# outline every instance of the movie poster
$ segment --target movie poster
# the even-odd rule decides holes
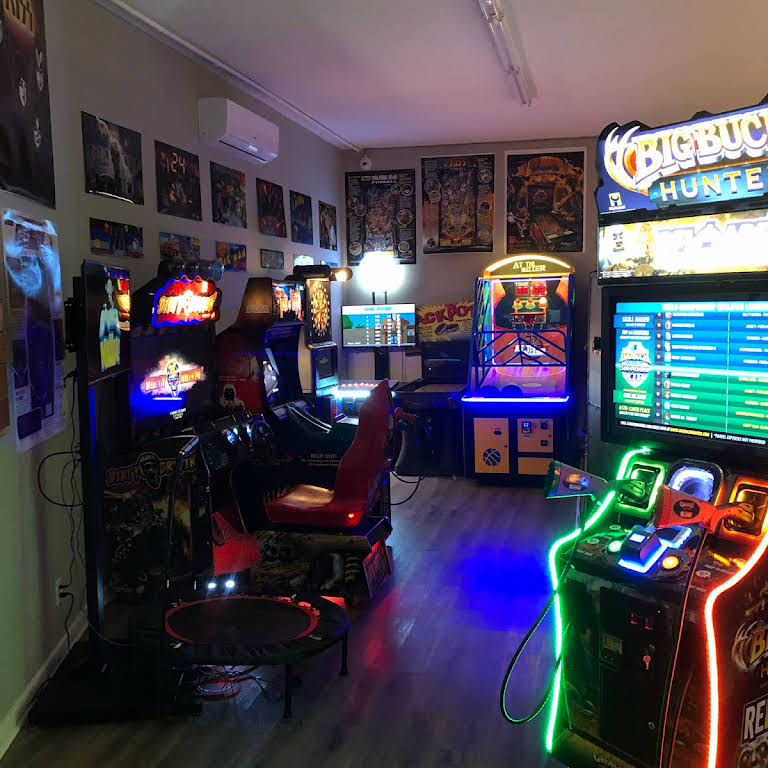
[[[225,271],[236,271],[243,272],[247,270],[247,254],[245,245],[221,241],[217,241],[215,245],[216,255],[217,259],[222,262]]]
[[[313,245],[313,231],[312,200],[309,196],[290,190],[291,237],[293,242],[310,245]]]
[[[0,5],[0,130],[0,188],[37,201],[49,207],[55,207],[55,188],[43,0],[4,0]]]
[[[161,259],[168,260],[199,261],[201,253],[200,248],[200,241],[199,237],[171,233],[159,232],[160,253]]]
[[[246,195],[246,177],[244,173],[213,162],[210,162],[213,222],[247,228]]]
[[[143,231],[141,227],[100,219],[90,218],[90,250],[92,254],[103,257],[136,258],[143,258],[144,254],[143,243]]]
[[[287,237],[287,232],[284,206],[283,189],[281,185],[257,178],[257,199],[259,226],[259,230],[262,234],[280,237]]]
[[[337,232],[337,213],[336,206],[319,201],[318,203],[319,225],[319,244],[321,248],[335,251],[338,249]]]
[[[4,211],[2,223],[8,304],[8,330],[11,340],[15,424],[18,452],[24,452],[63,430],[65,423],[63,400],[64,322],[57,234],[51,221],[33,221],[13,211]]]
[[[128,202],[144,205],[141,141],[141,134],[85,112],[81,112],[82,133],[85,171],[85,192],[115,197]]]
[[[522,251],[551,252],[579,252],[583,250],[584,150],[529,153],[507,153],[507,206],[506,210],[507,254]]]
[[[422,158],[422,189],[423,253],[472,252],[492,252],[493,246],[495,158],[494,154]]]
[[[402,170],[346,173],[347,238],[347,263],[351,266],[357,266],[366,252],[385,251],[393,252],[397,261],[403,264],[416,264],[415,169]]]
[[[200,221],[202,220],[200,173],[199,156],[155,140],[156,185],[157,189],[158,211],[165,214]]]

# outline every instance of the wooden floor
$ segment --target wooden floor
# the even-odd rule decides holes
[[[393,576],[367,611],[352,616],[349,678],[337,677],[339,658],[336,648],[298,668],[303,682],[294,697],[294,720],[281,721],[279,670],[266,669],[263,676],[271,682],[264,694],[254,685],[229,702],[207,704],[200,717],[62,729],[24,728],[0,764],[0,768],[153,768],[158,767],[215,768],[455,768],[535,768],[558,765],[545,757],[542,742],[544,717],[522,728],[505,723],[498,711],[498,688],[509,658],[546,599],[545,550],[557,533],[572,528],[574,513],[570,501],[546,502],[540,490],[480,487],[470,480],[426,479],[411,502],[394,508]],[[510,688],[509,705],[515,714],[526,712],[541,695],[551,672],[551,626],[547,624],[533,641]],[[394,481],[393,501],[404,498],[413,488]]]

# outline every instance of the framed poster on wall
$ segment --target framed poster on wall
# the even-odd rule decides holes
[[[495,160],[494,154],[424,158],[421,159],[422,183],[423,253],[472,252],[492,252],[493,246]]]
[[[213,162],[210,165],[211,176],[212,214],[214,222],[238,227],[247,228],[246,189],[246,177],[244,173]]]
[[[89,226],[90,230],[90,250],[92,254],[103,257],[120,257],[143,258],[144,254],[143,245],[143,228],[135,226],[107,220],[90,218]]]
[[[160,256],[162,260],[169,260],[197,261],[201,258],[200,241],[200,237],[173,233],[159,232]]]
[[[280,237],[287,237],[287,232],[282,185],[257,178],[257,199],[259,230],[262,234]]]
[[[290,190],[291,240],[297,243],[311,245],[313,244],[313,228],[312,205],[312,198],[308,195]]]
[[[260,263],[262,268],[269,269],[284,269],[284,252],[279,250],[267,249],[262,248],[260,251]]]
[[[202,220],[200,173],[199,156],[155,140],[156,179],[158,212],[174,216],[200,221]]]
[[[85,112],[81,112],[82,135],[85,173],[85,192],[113,197],[143,206],[144,200],[141,142],[141,134]]]
[[[357,266],[366,252],[385,251],[393,252],[397,261],[403,264],[416,264],[415,169],[382,171],[346,173],[347,247],[347,263],[351,266]]]
[[[336,206],[320,201],[318,203],[319,225],[319,244],[321,248],[335,251],[338,249],[337,234],[337,215]]]
[[[0,189],[30,198],[51,208],[55,207],[55,189],[47,56],[43,0],[7,1],[0,3],[0,132]]]
[[[247,250],[245,244],[240,244],[221,241],[216,241],[215,245],[216,257],[223,265],[225,271],[230,271],[243,272],[247,270]]]
[[[530,251],[543,252],[579,252],[583,250],[584,232],[583,207],[584,189],[585,152],[583,148],[532,152],[506,152],[507,180],[506,228],[506,252],[511,253]]]

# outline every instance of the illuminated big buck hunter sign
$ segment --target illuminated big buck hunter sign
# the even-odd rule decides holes
[[[155,327],[170,325],[198,323],[217,320],[219,313],[220,293],[213,282],[197,278],[191,280],[184,276],[179,279],[171,279],[159,290],[155,293],[152,322]]]
[[[703,117],[688,122],[653,129],[636,122],[620,126],[612,123],[603,131],[599,139],[597,164],[600,183],[596,195],[600,216],[638,210],[657,211],[671,206],[704,205],[750,198],[768,197],[768,102],[760,105],[738,111]]]

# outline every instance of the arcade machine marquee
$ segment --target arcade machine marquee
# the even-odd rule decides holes
[[[570,371],[574,267],[560,260],[544,255],[520,255],[506,258],[487,267],[477,282],[468,385],[462,400],[466,416],[465,437],[468,446],[467,473],[478,478],[543,477],[555,455],[562,455],[567,445],[570,390]]]

